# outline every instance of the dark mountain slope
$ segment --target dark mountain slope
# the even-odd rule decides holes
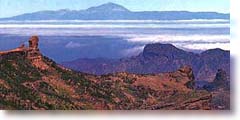
[[[170,44],[164,44],[157,43],[151,44],[146,45],[142,53],[135,57],[130,58],[126,58],[119,60],[113,60],[107,59],[103,60],[97,59],[80,59],[73,61],[61,63],[67,67],[79,71],[98,75],[111,73],[118,72],[127,72],[141,74],[149,74],[166,72],[175,71],[180,67],[184,65],[188,65],[192,67],[195,75],[196,80],[207,81],[213,81],[218,69],[222,69],[227,72],[228,79],[230,76],[230,52],[219,49],[211,49],[199,54],[185,51],[178,48]]]

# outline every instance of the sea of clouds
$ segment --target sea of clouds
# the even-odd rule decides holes
[[[93,20],[89,21],[79,20],[62,20],[60,21],[56,20],[28,21],[0,21],[0,34],[4,34],[24,36],[29,36],[35,34],[42,36],[107,36],[114,36],[121,37],[128,42],[135,43],[145,43],[145,44],[158,42],[165,43],[171,43],[179,47],[187,49],[202,50],[210,49],[215,48],[221,48],[226,50],[230,50],[230,20],[225,20],[218,19],[214,20],[151,20]],[[73,41],[65,46],[70,47],[68,48],[82,46],[78,43],[74,44]],[[144,47],[140,47],[136,49],[131,49],[135,52]],[[130,49],[127,53],[131,53]]]

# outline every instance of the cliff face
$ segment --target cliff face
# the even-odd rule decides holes
[[[161,44],[158,43],[146,45],[142,53],[135,57],[118,60],[114,60],[84,59],[80,59],[73,61],[61,63],[65,66],[72,69],[83,72],[100,75],[105,74],[117,72],[127,72],[139,74],[154,74],[158,73],[176,71],[180,67],[184,65],[192,66],[196,81],[209,81],[209,82],[213,81],[218,70],[218,69],[222,69],[226,71],[226,75],[230,78],[230,52],[219,49],[208,50],[200,54],[185,51],[178,48],[170,44]]]
[[[177,110],[196,109],[200,110],[212,109],[211,105],[212,95],[208,92],[203,90],[197,91],[193,89],[194,81],[194,77],[192,69],[187,66],[181,67],[178,71],[165,73],[148,75],[133,74],[125,73],[125,72],[99,76],[74,72],[58,65],[53,61],[41,54],[35,43],[35,47],[31,45],[26,50],[6,53],[0,55],[0,109],[21,109],[25,110],[28,109],[39,110],[37,109],[47,110],[57,109],[61,110],[65,109],[69,110],[76,109],[101,110],[107,110],[111,109],[118,110],[154,109],[162,109],[166,110],[170,109]],[[35,39],[37,42],[36,37],[29,40]]]

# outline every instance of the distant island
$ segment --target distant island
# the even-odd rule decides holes
[[[99,6],[91,7],[87,9],[83,10],[72,10],[64,9],[55,11],[51,11],[49,10],[30,13],[27,13],[7,18],[2,18],[0,19],[1,21],[8,20],[59,20],[182,20],[203,19],[230,19],[230,14],[219,13],[215,12],[200,12],[178,11],[143,11],[133,12],[122,6],[114,3],[107,3]]]

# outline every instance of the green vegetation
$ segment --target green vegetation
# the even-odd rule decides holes
[[[38,69],[31,65],[30,61],[26,60],[21,54],[13,54],[15,55],[10,55],[5,58],[1,60],[0,61],[0,79],[4,79],[8,81],[10,85],[13,84],[18,84],[22,83],[26,81],[33,81],[41,79],[41,76]]]
[[[29,88],[24,86],[23,83],[28,82],[34,82],[38,80],[41,80],[44,75],[52,74],[55,71],[43,71],[33,66],[30,61],[26,58],[25,53],[18,52],[20,53],[12,53],[7,55],[1,56],[0,61],[0,79],[5,80],[11,89],[8,89],[1,85],[0,88],[0,94],[4,95],[5,97],[0,99],[0,103],[8,108],[15,109],[35,109],[31,107],[33,105],[38,108],[51,109],[76,109],[67,96],[64,91],[60,91],[60,95],[55,92],[55,89],[48,84],[44,82],[39,82],[39,86],[34,91],[33,88]],[[43,103],[43,102],[40,97],[39,93],[41,93],[46,94],[48,98],[50,98],[59,102],[59,104],[55,104]],[[45,58],[45,59],[48,63],[52,63],[53,67],[60,70],[53,62],[50,62],[50,60]],[[71,74],[63,72],[62,70],[63,76],[62,75],[63,79],[66,76],[71,76]],[[7,100],[6,96],[11,96]]]

